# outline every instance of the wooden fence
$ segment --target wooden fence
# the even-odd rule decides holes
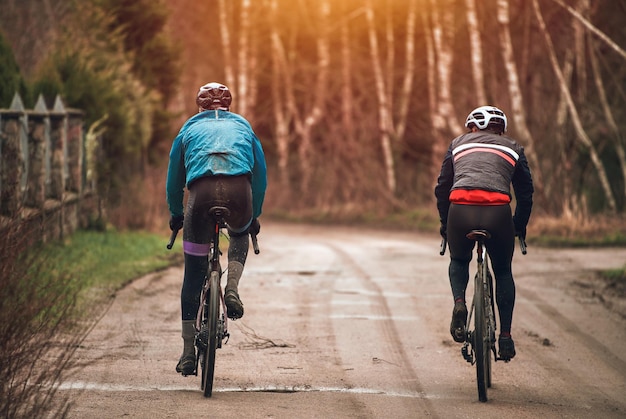
[[[81,110],[65,108],[58,95],[52,109],[48,110],[41,95],[33,110],[25,110],[20,96],[16,94],[9,109],[0,109],[0,231],[16,221],[26,221],[39,236],[33,239],[45,241],[62,238],[80,227],[84,227],[97,212],[97,197],[94,178],[87,169],[90,165],[83,126],[84,116]]]

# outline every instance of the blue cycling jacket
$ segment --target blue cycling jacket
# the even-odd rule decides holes
[[[266,163],[261,143],[247,120],[238,114],[223,110],[208,110],[197,114],[187,120],[174,140],[170,153],[166,185],[166,192],[169,211],[172,216],[184,215],[183,201],[184,187],[198,178],[215,175],[251,175],[253,201],[253,218],[261,215],[264,198],[267,185]]]

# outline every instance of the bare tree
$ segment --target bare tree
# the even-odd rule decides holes
[[[274,99],[272,102],[273,109],[275,130],[274,134],[277,147],[277,161],[280,182],[282,187],[279,190],[289,191],[289,150],[290,140],[288,111],[287,106],[294,108],[295,104],[290,104],[293,99],[293,95],[288,93],[293,91],[292,82],[292,76],[287,60],[285,49],[279,33],[277,24],[278,0],[271,0],[270,9],[270,20],[272,23],[270,26],[271,57],[272,69],[271,75],[272,81],[272,95]],[[288,102],[279,99],[287,96]]]
[[[238,33],[239,38],[238,45],[238,51],[237,94],[238,98],[237,105],[238,112],[249,117],[248,113],[251,109],[249,100],[250,72],[249,60],[251,55],[250,52],[250,0],[242,0],[241,7],[240,17],[239,21],[240,25]]]
[[[516,63],[514,58],[514,54],[509,25],[509,0],[497,0],[497,19],[500,27],[499,36],[501,49],[505,66],[512,111],[512,118],[515,123],[515,129],[518,137],[525,146],[525,151],[533,172],[533,182],[541,197],[544,189],[542,172],[540,162],[537,156],[534,139],[526,123],[527,117],[523,96],[520,85]]]
[[[560,165],[553,168],[553,174],[559,173],[563,176],[547,176],[552,182],[546,182],[546,195],[555,197],[555,201],[559,202],[559,196],[557,196],[557,191],[562,194],[561,203],[561,215],[567,219],[571,219],[578,215],[576,198],[573,192],[572,179],[572,164],[573,156],[566,140],[568,108],[566,98],[562,91],[560,92],[554,123],[555,138],[558,150]],[[564,81],[570,86],[574,65],[574,54],[570,48],[566,51],[563,68]]]
[[[395,194],[396,188],[395,166],[391,141],[393,126],[390,103],[382,68],[377,35],[375,18],[373,6],[371,0],[366,0],[366,15],[368,26],[370,53],[374,75],[376,91],[378,102],[379,133],[386,173],[387,186],[391,194]],[[393,45],[387,45],[388,48],[392,49]],[[393,40],[388,40],[388,42],[393,42]]]
[[[623,49],[609,37],[593,25],[586,19],[577,11],[571,7],[567,5],[560,0],[551,0],[560,5],[577,19],[594,34],[603,41],[620,55],[626,59],[626,51]]]
[[[624,149],[624,137],[617,123],[607,97],[606,91],[599,67],[597,53],[596,49],[590,48],[589,56],[593,74],[594,81],[597,88],[601,106],[606,122],[612,133],[616,154],[620,165],[623,181],[624,179],[624,188],[623,193],[626,198],[626,153]],[[594,41],[590,41],[592,46],[594,45]]]
[[[396,136],[398,139],[403,138],[406,130],[409,106],[413,91],[413,85],[416,71],[415,48],[416,38],[417,0],[409,0],[406,18],[405,63],[404,76],[402,81],[401,90],[399,96],[398,115],[395,126]]]
[[[537,0],[533,0],[533,4],[537,20],[538,20],[540,29],[544,36],[546,43],[551,64],[558,81],[561,91],[564,96],[567,103],[577,136],[578,141],[589,151],[591,161],[595,168],[606,199],[610,211],[615,212],[617,207],[605,169],[593,143],[585,131],[581,121],[576,107],[557,59],[554,46],[544,20]]]
[[[225,77],[225,84],[234,87],[236,79],[234,73],[233,60],[231,51],[233,51],[230,33],[229,17],[231,13],[227,8],[227,2],[229,7],[233,7],[231,3],[224,0],[218,0],[219,17],[222,48],[224,52],[223,66]]]
[[[467,18],[471,49],[470,52],[472,67],[472,73],[474,81],[474,86],[473,93],[475,94],[477,103],[485,106],[487,103],[484,80],[482,45],[479,24],[476,8],[476,0],[467,0],[465,1],[467,9],[466,14]]]
[[[323,115],[324,101],[326,97],[325,90],[329,74],[330,60],[329,27],[330,4],[329,0],[320,0],[318,13],[320,17],[318,21],[319,27],[316,29],[319,34],[316,41],[317,59],[317,64],[315,67],[315,76],[311,106],[309,109],[305,109],[302,113],[297,111],[295,105],[291,110],[294,115],[295,130],[300,140],[298,151],[300,161],[301,175],[301,189],[304,194],[308,192],[313,174],[312,155],[312,141],[313,129],[320,121]]]
[[[453,0],[438,1],[430,0],[430,25],[425,21],[429,28],[426,35],[429,74],[428,77],[429,91],[430,113],[433,129],[432,160],[433,175],[436,177],[439,171],[439,166],[444,154],[451,135],[458,135],[464,130],[455,117],[455,111],[452,100],[451,80],[453,57],[453,52],[454,4]]]

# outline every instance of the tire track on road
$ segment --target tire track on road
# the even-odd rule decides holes
[[[326,243],[340,258],[341,263],[353,271],[361,284],[371,293],[368,297],[372,303],[371,306],[375,313],[377,320],[379,328],[385,335],[384,344],[389,349],[385,352],[391,357],[388,362],[397,366],[398,376],[403,384],[408,386],[408,390],[418,395],[415,399],[418,406],[414,413],[416,417],[435,417],[435,410],[428,398],[426,398],[424,389],[420,382],[418,374],[413,368],[411,360],[404,349],[400,335],[385,297],[381,288],[367,271],[363,269],[355,259],[347,252],[333,243]]]

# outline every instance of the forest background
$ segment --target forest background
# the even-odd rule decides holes
[[[164,183],[169,146],[184,120],[197,111],[194,98],[199,86],[210,81],[223,82],[234,94],[232,110],[248,118],[263,144],[268,163],[269,183],[265,214],[290,218],[349,220],[386,219],[396,216],[437,232],[433,190],[442,159],[451,139],[465,131],[464,119],[474,107],[489,103],[504,110],[509,120],[508,134],[524,145],[536,186],[534,214],[528,234],[540,229],[538,220],[552,220],[561,233],[600,221],[624,230],[626,203],[626,91],[626,0],[233,0],[3,0],[0,9],[0,107],[8,108],[16,90],[31,107],[41,93],[50,104],[59,93],[68,107],[85,110],[87,134],[99,140],[98,180],[109,221],[121,228],[167,229]]]

